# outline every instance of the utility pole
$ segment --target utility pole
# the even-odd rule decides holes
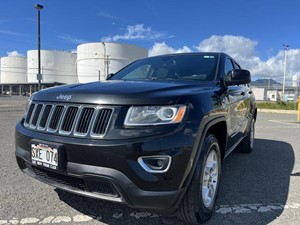
[[[35,4],[34,6],[37,10],[38,29],[38,72],[37,76],[38,84],[38,90],[41,90],[41,82],[42,78],[41,69],[41,59],[40,42],[40,12],[43,8],[43,6],[38,4]]]
[[[108,76],[107,75],[107,70],[106,67],[107,69],[106,60],[107,56],[106,55],[106,46],[105,42],[102,42],[103,48],[103,54],[104,68],[104,77]]]
[[[106,72],[107,70],[106,79],[108,77],[109,73],[109,63],[110,65],[109,55],[107,55],[106,58]]]
[[[283,80],[282,95],[282,101],[285,101],[285,97],[284,99],[285,93],[285,84],[286,74],[287,58],[287,51],[289,47],[289,45],[285,44],[283,44],[284,50],[284,61],[283,76]]]

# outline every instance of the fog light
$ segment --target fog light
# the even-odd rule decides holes
[[[169,156],[161,155],[157,155],[159,156],[146,156],[138,158],[138,162],[144,170],[150,173],[163,173],[167,172],[171,164],[171,159],[173,159]]]

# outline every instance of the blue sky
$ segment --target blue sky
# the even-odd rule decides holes
[[[282,54],[282,44],[286,43],[290,45],[291,61],[293,57],[297,60],[300,55],[300,0],[281,1],[277,0],[254,0],[250,1],[232,0],[225,1],[221,0],[188,0],[184,1],[158,0],[133,0],[129,1],[119,0],[102,1],[98,0],[41,0],[37,1],[27,0],[2,0],[0,4],[0,56],[5,56],[10,52],[16,51],[21,54],[26,56],[27,50],[36,49],[37,43],[36,37],[37,33],[36,11],[33,6],[37,3],[41,4],[45,7],[41,12],[41,43],[42,49],[69,50],[74,50],[78,44],[87,42],[108,41],[135,44],[151,50],[156,54],[163,52],[171,52],[213,50],[221,50],[230,53],[239,58],[246,67],[261,66],[256,75],[267,76],[268,71],[261,71],[264,66],[268,66],[268,61],[277,60],[275,64],[281,62]],[[291,74],[300,74],[300,68],[296,67],[296,63],[290,66]],[[280,71],[278,66],[278,71],[274,72],[279,77]],[[245,60],[250,57],[252,61],[251,63]]]

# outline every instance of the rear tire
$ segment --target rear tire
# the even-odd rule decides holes
[[[191,182],[179,207],[177,211],[177,217],[189,223],[197,224],[202,223],[209,219],[213,214],[217,197],[219,187],[221,170],[221,156],[220,149],[218,141],[214,135],[210,134],[206,136],[200,155],[197,165],[192,178]]]
[[[254,141],[255,129],[255,120],[256,119],[252,118],[249,130],[247,134],[247,135],[237,147],[237,151],[241,153],[251,153],[253,150]]]

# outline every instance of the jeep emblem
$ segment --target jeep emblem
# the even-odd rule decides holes
[[[55,98],[58,100],[64,100],[69,101],[72,97],[72,95],[64,95],[61,93],[60,95]]]

